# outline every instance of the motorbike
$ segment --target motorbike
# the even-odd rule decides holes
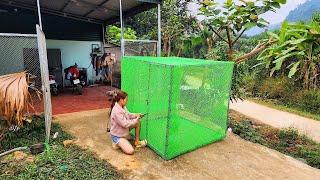
[[[59,90],[58,86],[59,86],[56,80],[56,75],[55,77],[54,73],[57,69],[58,68],[50,67],[48,68],[49,72],[49,82],[50,90],[52,95],[57,96],[59,94]]]
[[[85,82],[84,81],[80,79],[79,73],[75,73],[75,71],[79,72],[78,68],[74,66],[71,66],[67,68],[63,71],[67,74],[64,75],[67,77],[65,78],[69,80],[73,89],[72,93],[73,92],[77,92],[77,94],[82,95],[82,91],[84,86],[85,86]]]
[[[76,75],[73,75],[71,79],[70,80],[71,83],[73,87],[73,92],[76,92],[80,95],[82,95],[82,91],[83,87],[81,82],[78,76],[77,78]]]
[[[52,94],[53,95],[57,96],[59,94],[58,89],[58,85],[55,79],[55,76],[53,75],[49,75],[49,80],[50,90]]]

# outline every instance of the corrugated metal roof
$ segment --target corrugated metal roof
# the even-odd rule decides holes
[[[100,23],[108,23],[118,21],[119,17],[119,11],[120,7],[119,4],[119,0],[41,0],[40,3],[41,8],[41,12],[44,13],[77,19],[91,22]],[[122,0],[122,3],[124,15],[129,15],[143,11],[148,9],[154,7],[155,3],[161,3],[162,0]],[[36,11],[37,9],[37,0],[0,0],[0,4],[3,4],[23,8]]]
[[[43,27],[43,31],[45,32],[47,39],[68,40],[89,41],[103,41],[103,25],[101,24],[86,22],[49,14],[42,14]],[[0,5],[0,10],[2,10],[2,14],[0,11],[0,24],[4,25],[0,27],[0,33],[12,33],[31,34],[35,34],[36,32],[35,26],[38,22],[38,17],[37,12],[25,9],[15,7]]]
[[[152,3],[161,3],[163,1],[161,0],[138,0],[138,1]]]

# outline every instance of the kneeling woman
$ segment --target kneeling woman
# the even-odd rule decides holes
[[[147,141],[146,140],[140,141],[139,137],[140,135],[140,119],[141,119],[143,115],[141,114],[135,114],[131,113],[127,110],[126,106],[128,99],[128,94],[122,91],[118,91],[113,99],[111,115],[110,114],[111,123],[111,127],[110,132],[112,140],[113,146],[116,149],[120,147],[124,153],[132,155],[134,153],[134,149],[132,145],[130,143],[127,138],[129,137],[129,131],[134,128],[135,128],[135,143],[134,143],[136,147],[143,147],[147,145]]]

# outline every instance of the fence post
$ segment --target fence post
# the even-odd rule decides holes
[[[44,106],[45,119],[46,135],[46,142],[49,143],[51,127],[52,115],[51,95],[50,90],[49,80],[48,63],[47,56],[46,41],[45,36],[41,29],[39,25],[36,25],[37,36],[38,46],[39,57],[41,73],[42,87]]]
[[[158,47],[157,56],[160,57],[161,57],[161,5],[159,2],[158,7]]]

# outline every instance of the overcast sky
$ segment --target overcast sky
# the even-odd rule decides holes
[[[261,16],[265,19],[271,23],[269,24],[276,24],[280,23],[285,20],[285,19],[291,10],[295,9],[298,5],[303,3],[307,1],[308,0],[287,0],[287,4],[283,5],[282,6],[280,9],[278,9],[276,13],[272,12],[267,13]],[[189,7],[193,15],[196,15],[198,12],[198,7],[199,7],[196,3],[192,3]],[[223,3],[227,0],[216,0],[216,2]]]

